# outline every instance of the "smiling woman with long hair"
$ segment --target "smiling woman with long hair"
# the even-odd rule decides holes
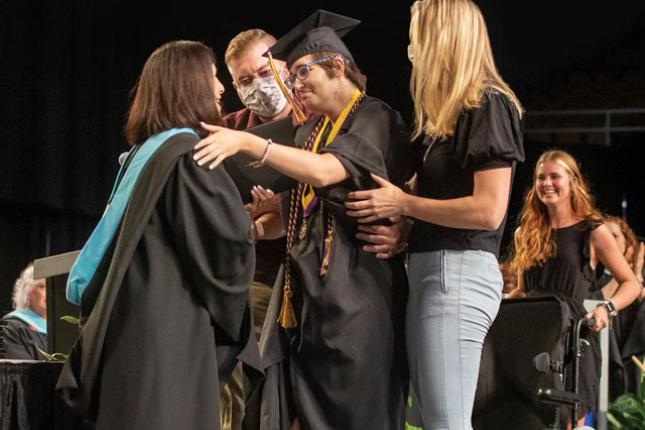
[[[595,319],[594,330],[598,331],[608,326],[613,313],[624,308],[634,301],[640,292],[638,282],[609,230],[603,223],[603,217],[594,206],[588,187],[575,159],[569,154],[560,150],[551,150],[542,154],[536,164],[533,184],[526,194],[520,217],[519,227],[515,234],[515,247],[513,265],[518,271],[518,287],[510,296],[557,296],[568,304],[573,318],[580,319],[586,317]],[[600,370],[600,355],[597,337],[587,333],[587,338],[592,345],[588,353],[582,357],[579,381],[579,392],[586,410],[595,410]],[[587,314],[582,303],[589,295],[595,276],[589,261],[593,254],[612,274],[618,285],[615,293],[600,306]]]

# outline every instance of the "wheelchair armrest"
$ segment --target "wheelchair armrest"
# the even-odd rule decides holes
[[[580,404],[581,400],[579,395],[573,393],[568,391],[561,390],[550,388],[544,389],[540,388],[537,393],[538,399],[542,402],[550,404],[563,405],[575,406],[576,404]]]

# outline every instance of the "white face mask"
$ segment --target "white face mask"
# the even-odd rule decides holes
[[[287,100],[272,76],[264,78],[256,78],[248,85],[238,87],[238,91],[243,104],[256,114],[264,118],[269,118],[273,117],[282,111],[287,104]]]

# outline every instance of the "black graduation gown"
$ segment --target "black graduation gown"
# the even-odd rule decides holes
[[[13,359],[44,360],[45,358],[38,350],[39,347],[42,351],[47,351],[47,335],[39,332],[32,328],[22,320],[15,317],[6,317],[2,320],[5,324],[2,328],[5,352],[5,356],[0,358]]]
[[[409,171],[409,149],[407,133],[399,115],[382,102],[367,96],[341,128],[340,133],[330,145],[319,151],[333,153],[348,171],[350,177],[341,183],[315,191],[321,199],[308,221],[308,231],[303,240],[296,240],[291,253],[292,263],[293,302],[298,326],[287,333],[277,322],[282,298],[284,270],[279,273],[268,310],[260,346],[267,377],[262,392],[262,405],[258,416],[247,411],[246,428],[286,429],[294,415],[298,417],[302,429],[344,429],[396,430],[404,427],[404,402],[407,377],[403,328],[405,301],[407,297],[407,281],[401,257],[383,261],[361,249],[362,244],[355,238],[357,224],[343,214],[345,195],[348,191],[375,187],[368,173],[373,172],[400,185]],[[328,272],[325,278],[319,276],[327,215],[331,209],[336,214],[336,225]],[[296,134],[296,142],[302,146],[316,124],[314,120],[300,127]]]
[[[82,297],[81,310],[84,326],[60,377],[57,389],[99,429],[219,429],[219,388],[234,366],[236,357],[259,369],[259,356],[247,304],[248,288],[253,277],[254,253],[249,220],[235,185],[223,167],[211,171],[198,167],[192,159],[192,149],[198,140],[193,134],[183,133],[170,138],[150,159],[140,174],[117,233]]]

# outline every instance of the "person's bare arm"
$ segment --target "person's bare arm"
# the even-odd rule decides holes
[[[407,237],[414,221],[404,217],[402,218],[391,218],[392,225],[373,225],[359,224],[356,236],[358,239],[367,243],[361,248],[367,252],[376,254],[376,257],[380,259],[387,259],[405,250],[407,246]]]
[[[380,188],[375,189],[351,192],[345,205],[348,209],[347,214],[359,218],[360,223],[369,223],[377,220],[404,215],[423,221],[447,227],[467,229],[494,230],[498,228],[505,216],[508,203],[512,171],[510,167],[506,167],[478,171],[474,172],[474,185],[472,195],[460,198],[443,200],[432,199],[411,195],[378,176],[371,175]]]
[[[610,272],[618,284],[618,286],[614,294],[609,298],[618,311],[628,306],[639,297],[641,289],[633,272],[625,258],[621,253],[611,233],[605,225],[601,225],[591,232],[591,245],[594,249],[598,258]],[[586,315],[587,318],[593,318],[595,321],[594,330],[599,331],[609,325],[609,315],[607,309],[603,306],[598,306]]]
[[[265,213],[256,219],[254,221],[254,226],[256,233],[256,238],[259,240],[268,240],[277,239],[285,235],[285,230],[281,215],[279,212],[269,212]]]
[[[240,151],[254,159],[263,160],[266,164],[286,175],[297,180],[311,185],[315,187],[323,187],[341,182],[350,176],[340,161],[332,153],[319,154],[288,146],[275,143],[269,145],[268,140],[247,132],[233,130],[223,127],[213,126],[204,124],[203,128],[212,133],[196,145],[194,158],[200,166],[208,164],[209,169],[213,169],[227,158]]]

